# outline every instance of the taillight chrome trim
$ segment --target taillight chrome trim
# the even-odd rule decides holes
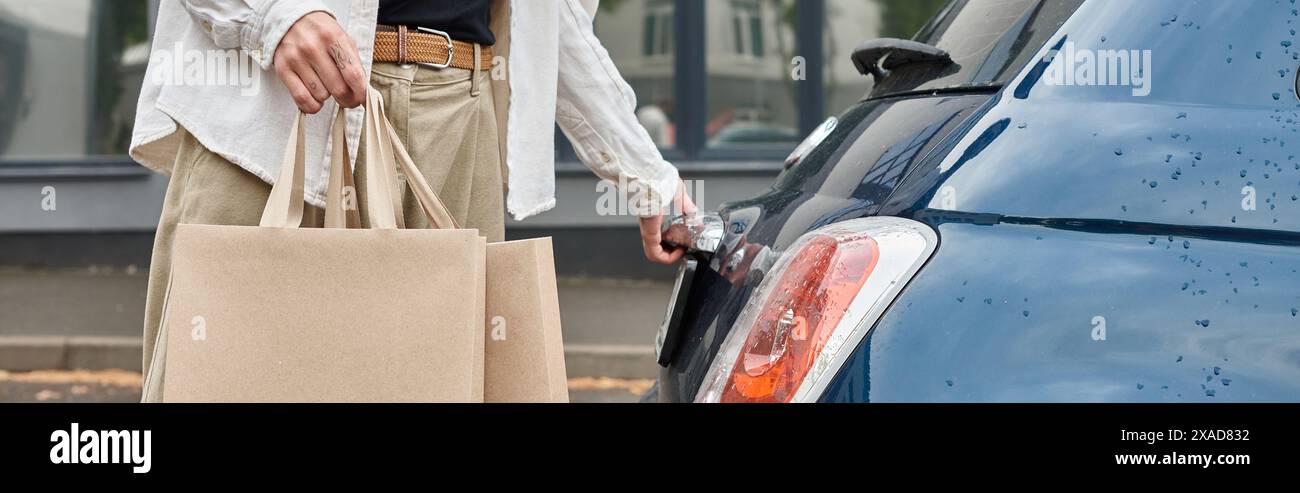
[[[864,283],[801,383],[791,402],[812,402],[817,400],[858,346],[909,282],[934,253],[938,245],[938,236],[932,228],[920,222],[903,218],[883,216],[856,219],[835,223],[809,232],[801,237],[849,233],[870,236],[879,250],[879,258],[871,275]],[[695,397],[695,402],[716,402],[706,399],[717,381],[726,386],[734,358],[753,327],[733,327],[716,354]],[[782,273],[775,270],[767,275],[754,293],[765,292],[763,283],[778,282]],[[746,321],[743,311],[736,319],[736,324]],[[798,252],[788,251],[782,254],[783,258]],[[782,269],[789,263],[777,261]],[[719,361],[725,356],[730,361]]]

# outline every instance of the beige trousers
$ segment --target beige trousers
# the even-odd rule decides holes
[[[417,65],[403,66],[391,63],[374,63],[370,83],[382,94],[389,119],[419,170],[462,227],[477,230],[491,242],[504,240],[504,199],[496,121],[488,73],[453,68],[437,69]],[[203,147],[194,137],[185,132],[174,163],[153,248],[145,312],[143,370],[146,376],[145,401],[157,400],[161,393],[162,368],[152,368],[159,334],[159,325],[170,275],[171,244],[177,224],[257,225],[271,187],[260,179]],[[424,228],[428,222],[408,187],[402,187],[404,219],[407,228]],[[303,226],[322,227],[324,216],[323,210],[308,206],[304,215]],[[357,190],[364,190],[365,176],[360,158],[356,167]],[[365,196],[357,200],[365,223]]]

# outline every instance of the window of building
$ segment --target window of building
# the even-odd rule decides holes
[[[706,148],[716,149],[772,151],[773,155],[789,152],[800,140],[798,125],[800,81],[793,76],[791,62],[798,53],[796,36],[798,11],[796,0],[709,0],[704,3],[706,31],[705,43],[707,120],[704,127]],[[733,49],[724,49],[728,39],[733,40]]]
[[[615,0],[601,2],[595,25],[595,31],[623,76],[637,95],[636,117],[661,149],[670,149],[675,146],[674,94],[675,50],[675,2],[671,0]],[[562,159],[572,157],[568,144],[562,140],[558,143]]]
[[[779,162],[815,125],[865,96],[871,81],[856,72],[848,58],[854,46],[864,40],[883,36],[911,38],[948,0],[601,0],[595,31],[638,97],[637,117],[669,158],[688,167],[695,161]],[[561,159],[574,159],[570,151],[561,150]]]
[[[0,0],[0,94],[6,95],[0,99],[0,165],[109,161],[124,162],[131,134],[137,100],[149,56],[148,4],[146,0],[97,1],[93,0]]]
[[[911,37],[947,0],[601,0],[595,31],[637,96],[636,117],[670,160],[688,167],[696,161],[778,164],[793,146],[827,116],[838,112],[863,96],[871,82],[855,72],[847,56],[859,41],[882,36]],[[126,155],[138,95],[149,56],[149,0],[0,0],[0,95],[0,163],[0,167],[72,163],[131,163]],[[561,137],[560,158],[572,161],[575,157]]]

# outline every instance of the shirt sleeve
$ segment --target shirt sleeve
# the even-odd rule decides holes
[[[600,178],[622,185],[631,211],[640,216],[655,216],[667,211],[676,192],[679,178],[677,169],[663,158],[654,142],[635,116],[636,96],[620,74],[594,32],[591,17],[578,0],[560,0],[559,63],[556,121],[572,144],[580,160]]]
[[[271,66],[275,49],[286,32],[300,18],[311,12],[321,11],[334,15],[320,0],[181,0],[182,5],[219,48],[230,49],[240,49],[246,52],[265,70]]]

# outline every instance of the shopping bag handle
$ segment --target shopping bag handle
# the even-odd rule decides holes
[[[409,185],[428,220],[430,227],[441,229],[459,229],[460,227],[430,186],[412,160],[386,116],[382,96],[375,88],[368,87],[366,121],[364,131],[367,173],[367,215],[372,228],[383,229],[403,228],[401,201],[397,192],[399,185],[395,169],[400,168],[407,179]]]
[[[291,127],[289,136],[291,140],[287,146],[281,162],[279,175],[268,197],[260,222],[261,227],[297,228],[302,221],[304,205],[303,195],[305,166],[305,146],[304,115],[299,111]]]
[[[329,228],[360,228],[359,214],[357,209],[358,200],[346,137],[346,112],[340,108],[336,113],[335,120],[331,128],[331,153],[329,175],[327,185],[324,227]],[[346,195],[351,192],[351,201]]]
[[[460,227],[417,168],[386,117],[382,96],[374,89],[368,86],[362,145],[367,175],[367,216],[373,229],[394,229],[404,227],[396,170],[400,166],[431,228],[456,229]],[[290,133],[291,142],[286,146],[278,178],[270,193],[260,221],[261,227],[298,228],[302,220],[304,208],[305,144],[305,115],[299,112],[294,121]],[[347,202],[344,190],[348,187],[356,194],[345,137],[346,119],[344,110],[338,109],[331,130],[331,155],[326,197],[325,226],[331,228],[359,228],[359,215],[353,206],[356,201]]]

